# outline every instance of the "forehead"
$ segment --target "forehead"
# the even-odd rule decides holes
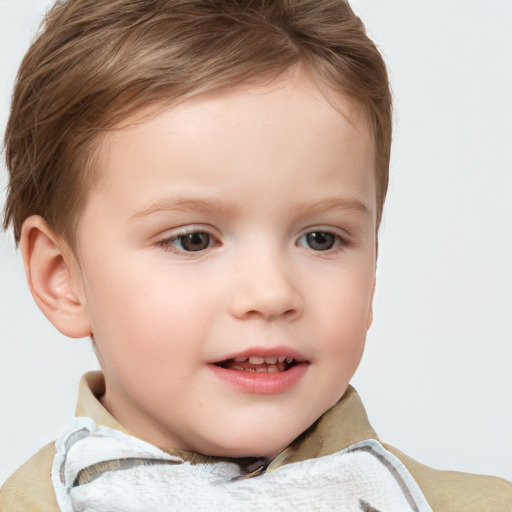
[[[236,190],[236,180],[240,187],[255,186],[256,179],[266,178],[268,186],[291,188],[291,183],[280,183],[280,177],[287,181],[291,177],[280,171],[293,167],[297,171],[293,176],[293,181],[299,183],[306,175],[311,181],[311,174],[316,174],[318,187],[326,176],[339,167],[345,174],[367,170],[360,178],[361,189],[367,188],[375,197],[374,149],[370,130],[359,105],[348,96],[328,89],[321,91],[312,80],[289,73],[269,83],[218,90],[196,95],[157,113],[146,111],[127,121],[103,138],[98,155],[99,188],[123,188],[132,181],[137,183],[140,198],[158,183],[161,191],[171,185],[187,188],[186,179],[200,181],[202,185],[218,191],[223,190],[220,181],[229,179],[232,191]]]

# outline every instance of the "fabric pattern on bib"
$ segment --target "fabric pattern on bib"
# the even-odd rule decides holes
[[[235,511],[291,511],[297,512],[316,511],[376,512],[432,512],[419,487],[402,463],[376,440],[369,439],[327,456],[286,464],[272,471],[257,471],[248,478],[242,478],[245,474],[239,465],[233,462],[219,462],[204,464],[191,464],[133,436],[102,426],[97,427],[92,418],[75,418],[69,430],[56,441],[57,452],[53,462],[52,480],[61,512],[146,512],[195,511],[200,512]]]

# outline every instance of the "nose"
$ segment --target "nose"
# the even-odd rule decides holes
[[[257,317],[267,320],[273,320],[279,318],[294,320],[302,315],[303,307],[303,300],[298,288],[298,276],[294,274],[290,266],[280,254],[263,253],[259,252],[257,255],[247,256],[240,256],[242,261],[235,263],[234,282],[234,288],[231,299],[231,314],[237,318],[242,319]]]

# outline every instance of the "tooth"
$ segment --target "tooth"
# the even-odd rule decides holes
[[[279,370],[277,366],[269,366],[268,368],[268,372],[271,373],[275,373],[279,372]]]
[[[244,369],[244,371],[252,372],[256,372],[257,371],[253,368],[246,368],[248,369]]]
[[[253,356],[252,355],[249,359],[249,363],[252,364],[263,364],[264,362],[264,358],[257,357]]]
[[[258,367],[260,368],[256,368],[255,371],[259,373],[267,372],[267,367]]]
[[[238,357],[233,359],[235,360],[233,361],[238,362],[243,362],[247,361],[247,358],[245,357]]]
[[[234,365],[230,367],[231,370],[242,371],[243,371],[243,368],[240,366]]]
[[[285,362],[286,358],[285,356],[279,356],[278,358],[278,362],[281,363]]]
[[[274,356],[270,357],[265,357],[264,359],[265,363],[270,364],[275,364],[277,361],[277,356]]]
[[[286,359],[286,363],[291,364],[294,360],[293,358],[289,357],[287,358]]]

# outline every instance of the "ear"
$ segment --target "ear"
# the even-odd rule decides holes
[[[26,276],[31,293],[42,312],[61,333],[70,337],[77,338],[89,336],[91,332],[91,327],[86,310],[82,282],[78,265],[73,253],[62,239],[54,234],[42,217],[38,216],[31,216],[26,219],[22,227],[20,243]]]
[[[367,330],[369,330],[373,322],[373,302],[375,293],[376,285],[376,278],[374,278],[371,299],[368,311],[367,322]]]

